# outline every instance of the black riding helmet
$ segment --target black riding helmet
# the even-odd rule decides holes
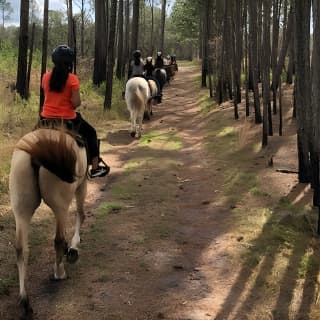
[[[139,50],[135,50],[133,53],[133,57],[137,59],[141,58],[141,51]]]
[[[55,65],[60,64],[72,65],[74,60],[74,52],[71,48],[66,45],[59,45],[53,50],[52,55],[52,60]]]

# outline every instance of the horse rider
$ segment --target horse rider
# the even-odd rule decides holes
[[[135,50],[133,53],[133,59],[130,64],[129,67],[128,79],[137,76],[143,77],[144,71],[144,64],[141,58],[141,51],[139,50]]]
[[[170,65],[172,64],[171,56],[168,54],[167,57],[167,64]]]
[[[109,166],[100,158],[99,146],[99,142],[96,131],[88,122],[86,122],[76,110],[81,105],[80,90],[80,82],[77,76],[72,73],[74,57],[74,53],[72,49],[65,45],[60,45],[52,51],[52,61],[54,65],[53,70],[45,73],[42,79],[42,87],[45,99],[40,115],[41,122],[46,123],[51,121],[56,122],[60,122],[75,129],[84,140],[87,148],[88,164],[91,165],[91,169],[88,173],[91,178],[102,177],[108,174],[110,170]]]
[[[164,65],[164,62],[162,56],[162,52],[160,51],[156,53],[158,54],[157,55],[155,63],[155,69],[159,68],[162,69]]]
[[[147,78],[153,76],[153,72],[155,68],[153,64],[152,58],[151,56],[146,58],[146,64],[144,66],[144,73]]]
[[[153,75],[155,68],[152,62],[152,57],[150,56],[146,58],[146,62],[144,66],[144,74],[146,79],[155,81],[156,85],[157,85],[158,93],[157,98],[157,102],[160,103],[162,102],[162,95],[160,85],[158,81]]]

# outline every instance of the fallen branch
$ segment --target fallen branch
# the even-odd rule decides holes
[[[294,170],[286,169],[276,169],[277,172],[284,173],[294,174],[298,174],[298,171]]]

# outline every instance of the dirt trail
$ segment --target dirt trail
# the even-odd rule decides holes
[[[266,159],[270,154],[277,155],[278,165],[288,164],[286,152],[275,144],[268,152],[254,155],[254,162],[234,161],[232,154],[228,153],[233,147],[225,140],[209,144],[218,135],[210,130],[211,126],[220,132],[222,138],[230,139],[230,132],[223,131],[224,125],[222,121],[243,129],[246,125],[234,123],[231,110],[221,109],[215,111],[224,117],[200,113],[199,92],[195,79],[198,69],[194,67],[183,67],[170,86],[166,86],[163,104],[154,107],[154,115],[151,121],[144,124],[142,140],[132,140],[128,133],[129,123],[115,127],[104,134],[103,144],[104,156],[113,170],[107,178],[90,181],[87,209],[88,217],[82,230],[81,258],[77,264],[66,268],[70,277],[66,282],[52,283],[48,279],[53,257],[52,233],[44,238],[32,238],[33,248],[29,271],[30,277],[29,293],[35,312],[35,319],[65,320],[78,319],[138,320],[157,319],[183,320],[264,319],[299,319],[292,317],[289,303],[281,292],[274,300],[266,301],[257,281],[263,282],[274,261],[264,260],[255,272],[244,263],[243,253],[251,246],[250,239],[263,244],[263,221],[269,217],[262,213],[260,226],[250,230],[252,214],[249,207],[253,204],[272,201],[272,196],[265,196],[264,200],[248,198],[248,203],[233,200],[246,195],[245,184],[227,195],[225,187],[226,180],[250,169],[267,178],[269,186],[278,178],[266,168]],[[278,197],[286,195],[296,183],[296,176],[287,176],[272,187]],[[16,287],[8,298],[3,299],[1,320],[15,319],[15,307],[12,300],[17,293]],[[34,228],[49,228],[53,218],[38,218]],[[285,316],[277,318],[272,310],[282,303],[286,304]],[[258,128],[256,133],[239,132],[244,145],[260,132]],[[295,139],[293,134],[286,137],[286,147],[294,154]],[[241,209],[248,213],[243,222],[234,211]],[[249,173],[243,180],[257,179]],[[297,164],[293,160],[290,164],[293,168]]]

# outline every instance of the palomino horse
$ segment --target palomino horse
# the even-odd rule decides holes
[[[142,122],[145,112],[146,114],[146,118],[150,119],[150,115],[152,114],[152,106],[153,100],[158,91],[156,84],[154,80],[147,80],[141,77],[133,77],[126,82],[125,97],[127,107],[130,113],[131,127],[131,136],[139,138],[141,137],[142,126]]]
[[[22,307],[23,317],[27,319],[32,316],[32,312],[25,286],[26,269],[28,254],[28,231],[30,222],[36,208],[40,205],[41,199],[52,209],[56,218],[56,234],[54,242],[56,257],[53,276],[55,280],[61,280],[67,277],[62,258],[66,254],[68,262],[73,263],[78,259],[78,246],[80,242],[80,227],[84,219],[84,201],[86,194],[86,183],[87,161],[86,149],[78,144],[74,138],[62,130],[40,128],[27,134],[18,141],[12,157],[9,185],[11,203],[16,223],[16,249],[20,291],[19,303]],[[75,225],[75,231],[69,250],[65,239],[67,214],[74,195],[77,203],[77,215]]]

